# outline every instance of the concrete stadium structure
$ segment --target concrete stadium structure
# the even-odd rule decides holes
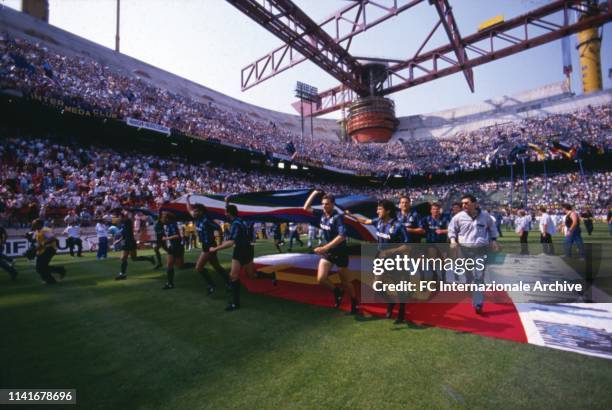
[[[243,102],[191,81],[100,45],[7,7],[0,6],[0,27],[9,34],[43,44],[50,49],[62,54],[84,56],[94,59],[124,75],[138,77],[159,87],[207,103],[211,102],[223,109],[242,112],[256,121],[271,121],[299,136],[300,130],[300,117],[267,109]],[[509,96],[504,96],[488,100],[481,103],[432,113],[401,117],[398,128],[391,141],[401,138],[408,140],[416,138],[448,138],[461,131],[470,131],[485,127],[516,121],[529,117],[574,111],[592,105],[608,104],[612,102],[612,89],[586,95],[574,95],[564,83],[555,83]],[[317,118],[313,121],[315,138],[337,140],[340,133],[337,120]]]
[[[566,82],[559,82],[540,87],[510,96],[504,96],[484,101],[482,103],[426,114],[404,117],[400,118],[400,123],[393,139],[402,138],[406,140],[417,138],[449,138],[455,133],[465,131],[471,131],[500,124],[518,121],[531,117],[545,116],[551,114],[571,112],[585,108],[589,105],[594,106],[612,103],[612,89],[578,96],[570,92]]]

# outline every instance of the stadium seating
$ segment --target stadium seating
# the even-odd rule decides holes
[[[122,152],[96,147],[66,146],[49,139],[0,138],[0,221],[12,225],[24,225],[39,215],[60,225],[69,209],[86,210],[97,219],[121,205],[154,209],[188,192],[205,193],[231,193],[311,187],[315,182],[268,171],[249,172],[206,164],[191,164],[179,157],[170,159],[131,152]],[[562,202],[570,201],[581,209],[589,205],[595,213],[605,214],[612,182],[612,172],[587,173],[584,177],[575,172],[548,176],[548,196],[544,187],[544,179],[540,176],[529,177],[527,181],[528,197],[527,206],[532,208],[541,204],[557,209]],[[509,200],[510,181],[499,180],[493,181],[443,184],[403,189],[358,187],[316,182],[317,186],[327,191],[339,194],[365,194],[380,198],[396,199],[401,193],[408,193],[415,202],[437,200],[443,202],[446,207],[463,192],[473,192],[484,206],[497,209],[505,205]],[[515,202],[523,195],[522,180],[517,179],[514,186]]]
[[[137,75],[129,75],[86,56],[63,55],[44,46],[4,32],[0,38],[0,73],[0,89],[9,90],[30,98],[61,101],[65,105],[96,109],[120,119],[134,118],[171,128],[196,137],[229,143],[263,152],[286,154],[287,144],[292,143],[300,157],[317,159],[325,165],[360,173],[386,174],[390,173],[415,174],[438,173],[453,173],[489,167],[492,162],[504,163],[512,149],[518,145],[531,143],[538,147],[547,159],[561,158],[561,154],[550,152],[553,141],[560,140],[568,146],[576,147],[585,142],[601,152],[608,151],[612,113],[612,105],[608,102],[596,107],[587,106],[568,113],[556,113],[509,122],[469,131],[450,132],[443,137],[435,138],[402,140],[398,138],[387,144],[341,144],[327,139],[303,140],[289,128],[270,120],[257,119],[243,111],[225,109],[220,105],[167,90]],[[541,159],[536,150],[527,152],[529,162]],[[544,93],[543,100],[552,98]]]

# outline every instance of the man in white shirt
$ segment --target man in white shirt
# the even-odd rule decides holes
[[[298,226],[295,222],[291,222],[288,224],[289,232],[289,252],[293,251],[292,250],[294,240],[298,242],[300,245],[300,247],[303,247],[304,245],[300,238],[300,234],[298,230]]]
[[[99,219],[95,227],[98,243],[97,259],[106,259],[108,250],[108,237],[109,233],[107,224],[104,219]]]
[[[460,246],[463,257],[470,258],[479,258],[485,255],[489,246],[494,253],[500,250],[496,240],[498,236],[497,229],[494,222],[488,213],[479,208],[476,198],[470,194],[465,194],[461,199],[461,204],[464,210],[454,215],[448,227],[448,234],[451,244],[451,250],[456,249]],[[480,270],[475,267],[472,271],[466,271],[466,282],[484,283],[485,268]],[[482,314],[484,302],[484,293],[480,291],[474,291],[472,295],[472,302],[477,314]]]
[[[80,226],[77,224],[71,224],[64,230],[64,234],[67,234],[66,244],[69,249],[70,255],[74,257],[74,248],[77,247],[77,257],[82,257],[82,241],[80,238]]]
[[[307,247],[311,250],[312,250],[315,240],[318,240],[318,244],[320,247],[321,243],[320,235],[318,231],[318,230],[315,226],[311,225],[309,225],[308,230],[308,238]]]
[[[531,225],[531,216],[527,214],[524,210],[518,210],[518,216],[516,220],[516,225],[515,232],[519,235],[520,239],[521,249],[521,254],[529,254],[528,247],[528,236]]]
[[[542,244],[544,253],[550,255],[554,254],[554,249],[552,240],[552,236],[556,233],[555,223],[552,217],[547,213],[547,209],[545,206],[541,206],[539,210],[541,214],[540,217],[539,227],[540,231],[540,243]]]

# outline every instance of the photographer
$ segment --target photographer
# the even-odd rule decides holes
[[[51,274],[58,274],[61,280],[65,277],[66,271],[63,266],[50,266],[51,259],[55,256],[57,247],[57,240],[50,228],[44,226],[42,220],[38,219],[35,219],[32,224],[33,238],[35,242],[36,258],[36,271],[41,277],[46,284],[53,284],[57,283],[57,279]]]

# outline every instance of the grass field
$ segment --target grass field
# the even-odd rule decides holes
[[[52,262],[65,265],[69,271],[66,280],[56,286],[42,286],[31,262],[20,259],[16,265],[21,274],[15,283],[0,271],[0,388],[76,388],[79,407],[124,409],[139,408],[180,409],[218,408],[612,408],[612,361],[551,349],[412,324],[395,325],[389,320],[351,317],[341,312],[243,292],[243,310],[225,313],[226,298],[224,290],[207,297],[202,278],[193,271],[178,271],[175,291],[162,291],[164,271],[153,271],[149,263],[129,263],[128,281],[114,282],[119,265],[116,254],[101,263],[91,255],[80,258],[59,255]],[[607,227],[598,224],[592,242],[609,242]],[[257,255],[274,252],[271,243],[264,241],[257,245]],[[515,234],[505,233],[504,241],[517,241]],[[222,253],[222,261],[227,267],[229,251]],[[186,259],[195,260],[196,252],[190,252]],[[536,233],[530,240],[537,243]]]

